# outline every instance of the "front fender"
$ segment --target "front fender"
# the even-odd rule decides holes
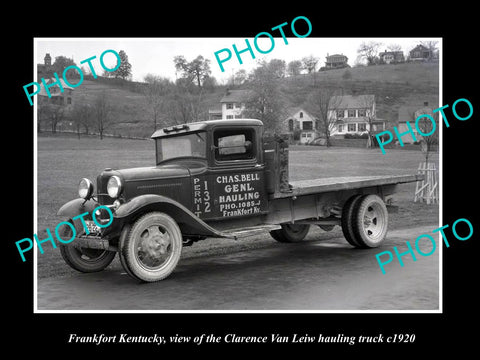
[[[176,221],[184,235],[196,235],[216,237],[229,237],[228,235],[218,231],[207,224],[179,202],[165,196],[154,194],[144,194],[136,197],[121,205],[114,213],[114,217],[124,224],[129,222],[133,219],[144,213],[152,211],[161,211],[172,217]]]
[[[99,203],[91,199],[87,200],[81,198],[77,198],[66,203],[57,211],[57,216],[66,216],[71,218],[76,216],[82,213],[87,212],[91,213],[96,207],[100,205]]]

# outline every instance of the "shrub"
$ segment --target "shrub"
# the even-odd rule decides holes
[[[363,134],[355,133],[348,133],[343,137],[346,139],[367,139],[368,137],[368,133],[361,133]]]
[[[352,74],[351,73],[347,68],[342,75],[342,78],[345,80],[350,79],[352,78]]]

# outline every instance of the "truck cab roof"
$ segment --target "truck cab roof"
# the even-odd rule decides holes
[[[153,139],[162,137],[167,136],[190,133],[200,131],[208,131],[215,126],[221,125],[230,126],[263,126],[262,121],[255,119],[230,119],[226,120],[210,120],[177,125],[166,127],[155,131],[151,137]]]

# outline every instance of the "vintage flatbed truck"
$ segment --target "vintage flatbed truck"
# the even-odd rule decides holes
[[[341,177],[289,182],[288,167],[288,143],[280,136],[268,136],[264,134],[262,121],[252,119],[205,121],[164,128],[151,135],[156,145],[156,166],[116,170],[107,168],[96,178],[96,193],[92,182],[84,177],[79,183],[79,198],[70,201],[61,207],[57,214],[72,221],[76,231],[74,241],[60,246],[61,254],[68,265],[81,272],[94,272],[102,270],[109,265],[117,253],[126,272],[134,278],[146,282],[162,280],[171,274],[180,259],[182,248],[209,237],[238,239],[262,231],[268,231],[274,239],[280,242],[297,242],[303,239],[313,224],[329,232],[335,225],[340,225],[347,241],[354,247],[367,248],[379,247],[385,239],[388,223],[387,204],[398,184],[422,180],[422,175]],[[89,231],[87,235],[79,214],[90,213],[100,205],[105,206],[96,210],[95,220],[89,215],[82,217]],[[65,225],[62,238],[72,238],[73,230]]]

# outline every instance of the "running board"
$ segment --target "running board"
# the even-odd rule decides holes
[[[272,231],[275,230],[281,229],[281,225],[260,225],[262,226],[245,227],[247,228],[237,229],[233,229],[226,231],[221,232],[225,236],[223,237],[231,238],[235,240],[246,237]]]

